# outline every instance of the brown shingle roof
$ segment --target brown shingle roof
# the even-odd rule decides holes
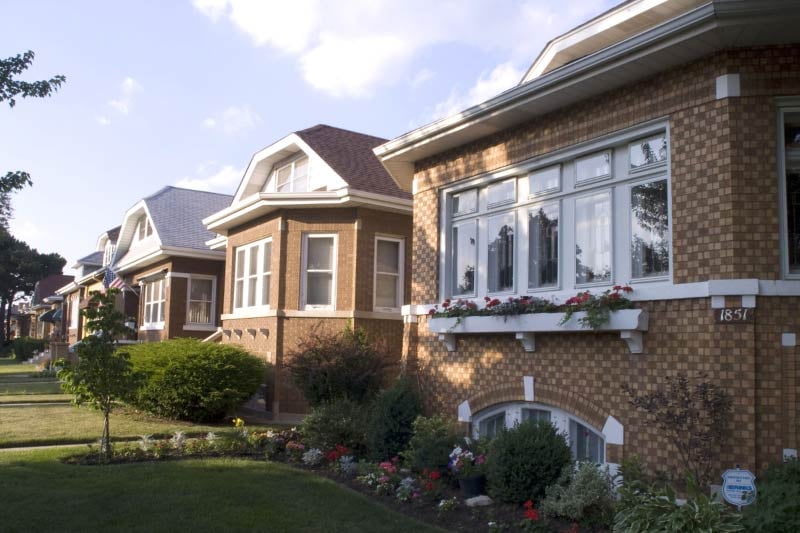
[[[44,298],[54,295],[56,290],[66,285],[74,280],[74,276],[58,274],[53,274],[39,281],[35,285],[34,294],[32,300],[32,304],[35,305],[42,302]]]
[[[325,160],[332,169],[353,188],[361,191],[392,196],[411,200],[411,194],[401,190],[373,153],[373,148],[388,141],[381,138],[321,124],[295,133]]]

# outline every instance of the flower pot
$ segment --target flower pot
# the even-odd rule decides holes
[[[486,478],[484,474],[480,474],[467,477],[458,478],[459,486],[465,498],[472,498],[484,494],[486,482]]]

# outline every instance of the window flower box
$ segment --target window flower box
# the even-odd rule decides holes
[[[648,331],[648,313],[641,309],[624,309],[611,312],[608,322],[594,330],[584,327],[580,320],[585,317],[586,312],[576,312],[567,323],[561,324],[565,313],[536,313],[511,316],[478,316],[443,318],[430,318],[428,324],[431,331],[439,335],[439,340],[446,344],[448,351],[456,351],[456,334],[483,334],[514,333],[527,352],[535,351],[535,333],[613,331],[620,331],[620,337],[627,343],[631,353],[642,353],[642,332]]]

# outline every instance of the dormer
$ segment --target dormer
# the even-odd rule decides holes
[[[289,135],[253,155],[231,205],[203,220],[208,229],[224,237],[229,229],[279,209],[370,206],[375,209],[407,214],[411,209],[411,196],[399,188],[372,153],[372,149],[385,141],[380,138],[325,125],[318,125]],[[224,242],[218,239],[209,243],[216,248]]]
[[[151,222],[145,213],[137,218],[132,238],[131,247],[132,248],[142,245],[153,235],[153,227]]]

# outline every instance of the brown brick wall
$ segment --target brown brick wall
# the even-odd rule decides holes
[[[557,110],[522,125],[423,160],[416,165],[414,203],[412,304],[425,304],[438,301],[439,187],[653,120],[667,119],[670,130],[674,283],[747,278],[774,280],[780,278],[776,160],[776,96],[800,95],[800,45],[725,51],[561,110]],[[566,409],[601,429],[609,414],[625,425],[625,446],[609,450],[609,459],[637,453],[652,467],[682,468],[660,431],[642,415],[632,411],[620,386],[625,382],[641,390],[655,390],[669,375],[706,373],[734,396],[734,437],[721,458],[720,469],[737,464],[760,471],[766,463],[779,460],[782,449],[798,447],[798,349],[780,347],[780,332],[800,332],[797,297],[759,297],[755,324],[716,325],[708,298],[640,303],[651,313],[643,354],[631,355],[617,333],[536,334],[536,352],[526,354],[512,335],[458,335],[458,350],[450,353],[428,330],[426,316],[404,327],[404,357],[409,368],[415,368],[430,409],[455,414],[458,403],[469,399],[473,412],[499,402],[522,400],[522,376],[534,375],[537,400]],[[715,100],[715,77],[728,73],[741,73],[742,97]],[[740,305],[739,298],[729,298],[728,305]]]
[[[650,331],[644,334],[644,354],[631,354],[617,333],[568,333],[536,334],[536,352],[526,353],[511,334],[458,336],[457,352],[447,352],[443,344],[427,330],[427,317],[420,317],[417,353],[420,383],[429,409],[455,415],[458,405],[468,399],[473,414],[498,403],[524,400],[522,377],[528,375],[535,376],[535,401],[562,408],[586,420],[600,431],[608,416],[613,416],[625,426],[625,454],[639,454],[650,467],[681,468],[675,452],[665,441],[662,432],[643,415],[631,409],[621,386],[626,383],[640,391],[651,391],[663,384],[666,377],[683,373],[693,377],[705,373],[733,396],[732,437],[736,444],[723,453],[720,466],[737,464],[758,470],[780,458],[783,448],[797,447],[800,375],[796,361],[798,348],[780,348],[780,333],[800,330],[796,310],[800,308],[800,298],[760,298],[755,324],[716,324],[708,298],[643,303],[650,315]]]

